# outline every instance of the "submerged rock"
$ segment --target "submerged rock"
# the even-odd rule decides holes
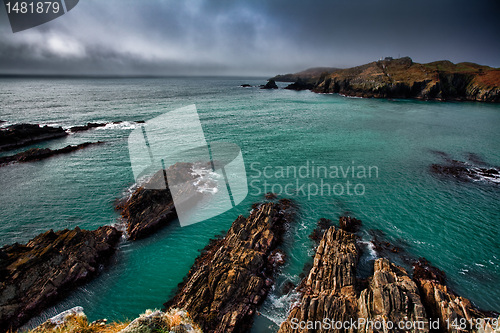
[[[169,185],[181,184],[175,187],[176,193],[182,193],[183,198],[195,202],[203,196],[199,191],[197,186],[193,181],[201,176],[193,171],[194,163],[177,163],[164,170],[160,170],[154,174],[152,178],[136,190],[125,202],[118,204],[117,209],[122,211],[122,216],[127,220],[127,232],[130,240],[135,240],[147,237],[172,222],[177,218],[173,197]],[[207,169],[208,165],[202,164]],[[169,177],[167,182],[167,173]]]
[[[24,245],[18,243],[0,248],[0,329],[4,330],[17,328],[39,312],[52,305],[69,291],[96,276],[100,268],[113,253],[121,235],[119,231],[112,227],[106,226],[93,231],[82,230],[77,227],[73,230],[64,230],[55,232],[51,230],[37,236]]]
[[[285,211],[290,209],[289,202],[281,201],[277,203],[265,203],[253,210],[248,218],[240,216],[235,220],[224,238],[212,241],[196,260],[185,281],[180,285],[179,290],[172,300],[164,304],[167,308],[178,307],[187,310],[193,318],[202,328],[204,332],[246,332],[250,327],[257,308],[265,299],[273,283],[273,277],[278,267],[276,259],[279,253],[275,251],[282,241],[291,213]]]
[[[62,127],[41,126],[37,124],[16,124],[0,129],[0,151],[6,150],[10,150],[29,145],[39,142],[62,137],[68,135]]]
[[[87,147],[105,143],[98,140],[98,142],[87,142],[77,145],[69,145],[63,148],[54,150],[47,148],[43,149],[39,148],[33,148],[23,152],[10,156],[0,157],[0,166],[10,163],[15,162],[23,163],[24,162],[36,161],[48,158],[53,156],[63,154],[67,154],[79,150],[83,149]]]

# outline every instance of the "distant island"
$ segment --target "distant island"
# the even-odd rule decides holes
[[[269,80],[284,82],[295,82],[285,88],[293,90],[310,90],[317,93],[337,93],[346,96],[376,98],[412,98],[426,100],[476,101],[487,102],[500,102],[500,69],[468,62],[464,62],[456,64],[446,60],[422,64],[413,62],[410,57],[394,59],[389,56],[384,59],[359,66],[345,69],[322,67],[309,69],[293,74],[277,75]]]

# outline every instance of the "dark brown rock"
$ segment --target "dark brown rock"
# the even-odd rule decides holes
[[[188,180],[193,180],[198,177],[192,170],[194,164],[190,163],[177,163],[169,167],[166,171],[160,170],[147,182],[140,187],[124,202],[118,204],[117,209],[122,211],[122,216],[127,220],[127,232],[130,240],[135,240],[147,237],[170,223],[177,218],[175,207],[171,192],[168,186],[170,184],[184,184],[177,191],[183,191],[190,200],[199,200],[201,196],[194,184]],[[169,176],[168,181],[166,177],[167,172]]]
[[[354,233],[358,231],[362,224],[361,220],[356,219],[349,216],[341,216],[339,220],[339,224],[340,228],[346,231]]]
[[[279,245],[288,222],[287,215],[283,213],[287,201],[280,203],[264,203],[254,210],[248,218],[241,216],[236,219],[224,238],[215,240],[208,245],[196,260],[186,279],[173,299],[164,304],[168,308],[183,308],[187,310],[195,321],[201,326],[204,332],[244,332],[249,330],[257,306],[261,304],[267,295],[273,283],[273,276],[277,268],[276,261],[276,249]]]
[[[0,129],[0,151],[6,150],[10,150],[29,145],[39,142],[63,137],[69,134],[60,127],[40,126],[36,124],[16,124]]]
[[[112,227],[106,226],[93,231],[82,230],[77,227],[73,230],[49,231],[39,235],[24,245],[18,243],[0,248],[0,330],[6,330],[10,328],[15,329],[44,309],[52,305],[71,290],[97,275],[100,268],[113,253],[121,235],[119,231]]]
[[[45,159],[54,156],[62,154],[67,154],[79,150],[83,149],[87,147],[105,143],[98,140],[98,142],[88,142],[77,145],[69,145],[63,148],[54,150],[47,148],[43,149],[39,148],[33,148],[15,155],[11,156],[0,157],[0,166],[10,163],[17,162],[21,163],[26,162],[35,161]]]

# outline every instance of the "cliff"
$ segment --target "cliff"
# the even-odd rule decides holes
[[[97,275],[101,266],[114,252],[121,235],[115,228],[107,226],[93,231],[82,230],[78,227],[73,230],[64,230],[55,232],[51,230],[37,236],[24,245],[18,243],[0,248],[0,330],[15,329],[42,310],[52,305],[69,291]]]
[[[500,69],[467,62],[455,64],[449,61],[438,61],[425,64],[415,63],[408,57],[396,59],[381,60],[352,68],[337,70],[332,73],[301,77],[297,72],[296,84],[305,81],[309,83],[314,82],[312,88],[301,84],[297,90],[308,89],[318,93],[337,93],[348,96],[382,98],[411,98],[427,100],[442,100],[500,102]],[[293,85],[290,89],[297,89]]]
[[[291,203],[287,200],[282,200],[277,203],[265,203],[254,209],[248,218],[240,216],[235,220],[224,238],[211,242],[196,260],[186,279],[182,284],[174,298],[164,305],[168,308],[182,308],[189,312],[195,322],[199,324],[205,333],[214,332],[244,332],[249,330],[256,310],[266,297],[273,283],[273,277],[279,264],[283,262],[283,255],[279,252],[278,248],[291,217],[290,213]]]

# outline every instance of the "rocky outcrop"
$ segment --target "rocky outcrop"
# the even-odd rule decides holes
[[[330,329],[321,324],[325,318],[332,322],[343,322],[357,319],[356,268],[360,253],[356,243],[356,236],[335,227],[330,227],[325,233],[317,248],[314,258],[314,264],[305,280],[298,288],[303,294],[300,304],[292,309],[287,320],[280,326],[279,333],[294,332],[326,332]],[[346,332],[355,332],[355,329],[347,329]]]
[[[378,323],[390,330],[413,332],[429,332],[429,321],[423,304],[422,303],[417,286],[404,269],[391,263],[388,259],[380,258],[375,261],[374,266],[374,272],[373,276],[370,280],[368,288],[363,290],[360,294],[358,301],[358,317],[364,319],[367,324],[360,325],[358,332],[374,332],[382,330],[377,329],[377,324],[372,326],[369,322]]]
[[[421,259],[414,264],[414,271],[413,278],[418,286],[421,295],[430,317],[439,319],[439,326],[442,332],[456,333],[459,332],[477,332],[479,327],[481,327],[481,318],[487,317],[486,314],[475,308],[469,300],[457,295],[446,286],[446,278],[444,273],[431,265],[426,259]],[[483,322],[484,324],[483,328],[486,328],[487,322]]]
[[[310,90],[314,88],[315,86],[315,82],[310,80],[308,81],[301,78],[299,78],[293,83],[285,87],[285,89],[292,90],[300,91],[303,90]]]
[[[408,57],[396,59],[390,58],[351,68],[337,70],[331,73],[302,76],[297,72],[296,85],[291,87],[305,87],[299,80],[314,84],[312,91],[320,93],[337,93],[348,96],[376,98],[411,98],[427,100],[446,100],[467,101],[500,102],[500,69],[471,63],[462,63],[454,64],[448,61],[439,61],[425,64],[415,63]]]
[[[160,170],[154,174],[152,178],[135,190],[133,194],[127,199],[117,205],[117,209],[122,211],[121,216],[126,219],[127,227],[127,232],[129,240],[136,240],[147,237],[170,223],[177,218],[174,202],[169,185],[176,184],[181,184],[181,186],[176,188],[177,193],[182,193],[184,200],[191,200],[195,201],[200,199],[202,195],[193,181],[201,176],[193,171],[194,163],[177,163],[164,170]],[[208,165],[202,165],[208,168]],[[167,173],[169,177],[167,182]]]
[[[93,231],[82,230],[77,227],[73,230],[64,230],[55,232],[51,230],[37,236],[24,245],[18,243],[0,248],[0,329],[18,328],[22,324],[45,308],[52,305],[66,293],[97,275],[101,267],[114,252],[121,235],[119,231],[112,227],[106,226]]]
[[[105,143],[98,140],[98,142],[87,142],[77,145],[69,145],[63,148],[54,150],[47,148],[43,149],[39,148],[33,148],[23,152],[10,156],[0,157],[0,166],[10,163],[16,162],[21,163],[46,159],[50,157],[63,154],[67,154],[75,151],[83,149],[87,147]]]
[[[10,150],[29,145],[39,142],[62,137],[68,135],[65,130],[61,127],[40,126],[36,124],[16,124],[0,129],[0,151]]]
[[[261,89],[278,89],[278,86],[277,86],[275,81],[271,79],[265,84],[267,85],[262,86]]]
[[[235,220],[224,238],[212,241],[196,260],[185,281],[180,285],[179,290],[172,300],[164,304],[168,308],[182,308],[188,311],[194,321],[200,325],[205,333],[214,332],[243,332],[248,331],[257,308],[263,301],[267,295],[273,283],[273,276],[283,256],[278,250],[292,213],[293,208],[290,202],[286,200],[282,200],[276,203],[264,203],[253,210],[248,218],[240,216]]]
[[[475,308],[469,300],[458,296],[446,287],[444,273],[432,267],[424,258],[415,263],[413,280],[405,269],[394,264],[385,258],[375,259],[373,266],[373,274],[365,280],[358,276],[358,260],[360,253],[356,236],[350,232],[331,226],[323,235],[317,247],[312,268],[297,289],[302,295],[300,301],[292,306],[287,319],[280,326],[279,333],[298,332],[395,332],[460,332],[447,324],[456,319],[460,322],[461,318],[477,323],[488,315]],[[314,240],[331,221],[321,218],[313,235]],[[362,221],[341,217],[341,224],[349,226],[358,226]],[[493,332],[494,326],[485,324],[484,330],[468,327],[460,331]],[[495,324],[495,314],[489,319]]]
[[[191,319],[187,311],[180,309],[172,309],[167,312],[163,312],[158,310],[154,311],[148,310],[138,318],[134,320],[125,328],[119,331],[119,333],[135,333],[158,332],[171,332],[194,333],[202,333],[202,331]]]

